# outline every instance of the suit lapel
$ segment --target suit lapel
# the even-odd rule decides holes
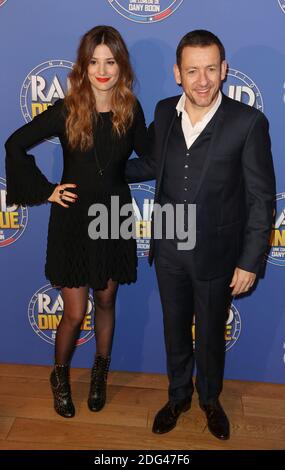
[[[193,197],[192,202],[194,203],[198,193],[200,189],[204,179],[211,160],[211,155],[212,155],[215,142],[217,136],[219,132],[220,127],[222,124],[225,116],[226,100],[223,94],[222,102],[220,106],[213,118],[215,121],[209,146],[208,147],[207,153],[201,173],[200,177],[196,185],[196,188]]]

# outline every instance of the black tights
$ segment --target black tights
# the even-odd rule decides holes
[[[88,297],[88,287],[81,287],[77,288],[62,288],[62,293],[64,305],[64,312],[60,323],[57,330],[55,348],[55,362],[58,364],[69,364],[80,332],[80,327],[86,313]],[[95,311],[95,319],[94,324],[95,328],[96,350],[96,354],[106,357],[111,353],[115,321],[115,303],[118,283],[110,279],[106,289],[94,291]]]

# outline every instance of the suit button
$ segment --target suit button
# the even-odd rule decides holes
[[[188,191],[188,188],[184,188],[184,191]]]
[[[187,181],[188,177],[189,176],[184,176],[184,180],[185,178]]]
[[[186,164],[185,166],[184,164],[184,168],[188,168],[190,166]]]

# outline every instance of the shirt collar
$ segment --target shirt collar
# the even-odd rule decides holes
[[[181,113],[186,112],[185,107],[186,96],[185,93],[183,93],[180,98],[176,107],[178,117]],[[210,109],[207,114],[203,117],[203,121],[205,119],[208,114],[213,113],[213,115],[214,115],[221,103],[222,99],[222,95],[221,91],[219,91],[218,96],[215,103],[214,104]]]

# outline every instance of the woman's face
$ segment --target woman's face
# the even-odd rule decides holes
[[[95,48],[87,70],[89,80],[95,94],[103,94],[112,92],[112,91],[118,80],[120,72],[119,67],[109,47],[104,44],[100,44]]]

